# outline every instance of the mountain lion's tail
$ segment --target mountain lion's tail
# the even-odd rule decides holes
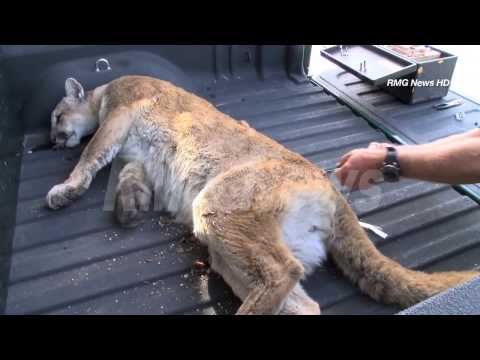
[[[340,194],[336,211],[335,238],[329,245],[329,249],[334,261],[347,277],[357,284],[361,290],[376,300],[403,307],[409,307],[434,295],[456,285],[467,281],[480,274],[478,271],[425,273],[408,269],[381,254],[370,240],[359,224],[356,216],[344,198]]]

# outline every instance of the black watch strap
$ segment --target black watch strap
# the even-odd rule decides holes
[[[398,159],[397,150],[393,147],[387,147],[387,152],[386,157],[384,162],[387,164],[390,164],[395,165],[393,164],[398,164]]]
[[[397,151],[394,147],[387,147],[387,153],[382,168],[382,172],[384,176],[384,180],[388,182],[395,182],[399,180],[401,174]]]

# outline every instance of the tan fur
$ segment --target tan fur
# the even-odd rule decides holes
[[[321,219],[327,232],[326,246],[335,261],[350,279],[373,298],[402,306],[408,306],[475,276],[477,272],[447,273],[430,275],[406,269],[379,253],[362,230],[354,213],[326,176],[325,172],[271,139],[257,132],[244,121],[237,122],[205,100],[167,82],[142,76],[126,76],[88,93],[85,100],[69,108],[90,108],[89,121],[96,120],[99,128],[83,153],[79,162],[67,181],[54,187],[47,196],[47,203],[54,209],[67,205],[86,191],[96,173],[118,155],[131,162],[122,172],[117,193],[117,218],[125,225],[135,225],[153,190],[165,209],[176,215],[178,221],[190,225],[201,242],[209,248],[213,269],[221,274],[243,302],[238,314],[320,314],[320,308],[302,289],[299,282],[305,275],[305,268],[284,241],[282,229],[293,203],[302,199],[312,202],[324,201],[326,219]],[[65,99],[58,107],[65,107]],[[52,122],[52,135],[56,131]]]
[[[116,202],[115,206],[117,210],[116,214],[118,222],[127,228],[136,226],[141,222],[142,214],[148,211],[151,203],[152,192],[149,185],[145,177],[145,172],[142,163],[135,161],[133,161],[125,165],[119,175],[119,180],[116,192]]]

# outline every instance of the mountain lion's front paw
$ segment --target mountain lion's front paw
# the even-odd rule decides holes
[[[80,192],[79,189],[69,184],[64,183],[60,184],[54,186],[48,193],[46,199],[48,207],[55,210],[70,204],[74,200],[78,197]]]
[[[116,208],[115,206],[116,217],[118,221],[123,227],[130,228],[137,226],[141,221],[144,213],[148,211],[150,206],[152,193],[150,189],[144,184],[138,181],[124,181],[119,187],[116,194]]]

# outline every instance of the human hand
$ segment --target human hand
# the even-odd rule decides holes
[[[341,184],[344,185],[353,190],[360,189],[365,189],[383,177],[380,169],[386,156],[386,147],[391,145],[389,144],[377,143],[371,143],[368,148],[356,149],[351,151],[343,156],[337,166],[336,175]]]

